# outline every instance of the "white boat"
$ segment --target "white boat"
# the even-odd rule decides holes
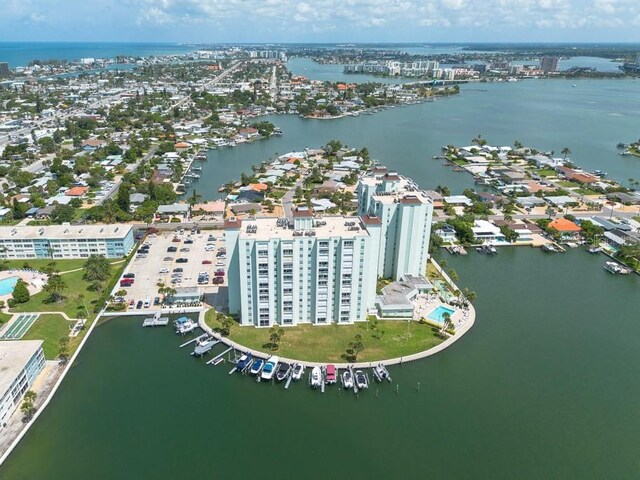
[[[258,375],[264,365],[264,360],[260,358],[256,358],[251,365],[250,372],[253,375]]]
[[[373,372],[375,377],[378,382],[381,382],[385,380],[391,382],[391,378],[389,373],[386,367],[381,363],[379,363],[379,364],[373,367]]]
[[[312,370],[309,377],[309,381],[311,388],[316,389],[320,387],[322,383],[322,372],[320,367],[316,366],[312,368]]]
[[[219,342],[213,337],[209,336],[202,339],[198,339],[196,342],[196,346],[191,355],[197,356],[201,356],[210,351],[213,346]]]
[[[611,261],[607,261],[603,267],[603,268],[611,273],[616,274],[620,274],[625,275],[630,273],[631,272],[628,268],[623,266],[616,262]]]
[[[279,360],[278,356],[271,356],[267,361],[261,372],[261,379],[268,381],[272,379],[278,366]]]
[[[350,371],[349,370],[345,370],[341,375],[342,383],[344,389],[352,389],[353,387],[353,379]]]
[[[357,370],[355,373],[355,379],[356,385],[358,389],[368,389],[369,385],[368,379],[365,374],[362,370]]]
[[[603,248],[601,247],[597,247],[595,246],[588,249],[588,253],[595,254],[599,253],[603,251]]]
[[[198,328],[198,323],[190,319],[187,319],[186,321],[179,323],[181,324],[176,325],[176,333],[182,335],[189,333],[193,331],[197,328]]]
[[[302,377],[303,375],[305,370],[303,365],[299,364],[295,364],[293,367],[292,375],[292,379],[295,381],[299,381]]]

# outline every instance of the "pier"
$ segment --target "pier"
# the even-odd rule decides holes
[[[224,356],[224,355],[234,349],[232,348],[234,347],[230,347],[210,360],[206,362],[207,365],[212,364],[216,365],[216,361]],[[214,343],[214,345],[215,345],[220,342],[219,340]]]
[[[180,345],[179,348],[182,348],[186,346],[199,340],[203,340],[209,336],[210,335],[206,333],[201,335],[200,335]]]

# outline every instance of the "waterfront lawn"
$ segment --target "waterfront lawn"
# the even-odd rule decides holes
[[[53,314],[44,314],[39,317],[22,338],[24,340],[44,340],[43,348],[46,360],[52,360],[58,357],[59,350],[59,342],[60,338],[68,336],[71,327],[73,323],[65,319],[61,315]],[[78,340],[70,337],[70,342],[69,351],[75,350],[75,344]],[[73,347],[70,345],[74,343]]]
[[[32,296],[28,302],[21,304],[17,304],[12,310],[12,312],[45,312],[49,311],[56,312],[60,311],[65,313],[71,318],[76,318],[79,307],[83,305],[88,309],[89,321],[95,317],[94,308],[97,302],[101,296],[101,292],[89,291],[87,282],[83,279],[84,269],[60,275],[67,285],[63,293],[64,299],[56,303],[52,303],[48,302],[49,295],[46,292],[42,291]],[[126,261],[112,266],[112,276],[109,284],[108,291],[110,292],[124,269]],[[84,261],[81,261],[81,266]]]
[[[429,325],[397,320],[377,321],[377,327],[373,329],[370,322],[364,322],[353,325],[340,325],[333,324],[325,326],[303,325],[292,327],[284,327],[284,334],[281,338],[279,348],[274,354],[293,359],[321,362],[346,362],[345,355],[348,343],[353,341],[355,335],[360,333],[365,348],[358,356],[357,361],[367,362],[400,357],[430,349],[444,340],[437,335],[438,329]],[[269,353],[269,328],[241,327],[234,322],[228,338],[250,349]],[[212,309],[206,313],[206,323],[215,330],[221,326],[216,317],[216,312]]]

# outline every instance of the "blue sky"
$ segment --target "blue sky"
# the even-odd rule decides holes
[[[640,42],[640,0],[300,0],[2,0],[0,12],[0,41],[101,41],[188,42],[479,42],[485,41],[612,42]]]

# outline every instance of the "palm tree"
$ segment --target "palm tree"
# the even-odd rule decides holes
[[[567,156],[571,154],[571,150],[567,147],[565,147],[561,150],[561,154],[563,154],[563,159],[566,160]]]

